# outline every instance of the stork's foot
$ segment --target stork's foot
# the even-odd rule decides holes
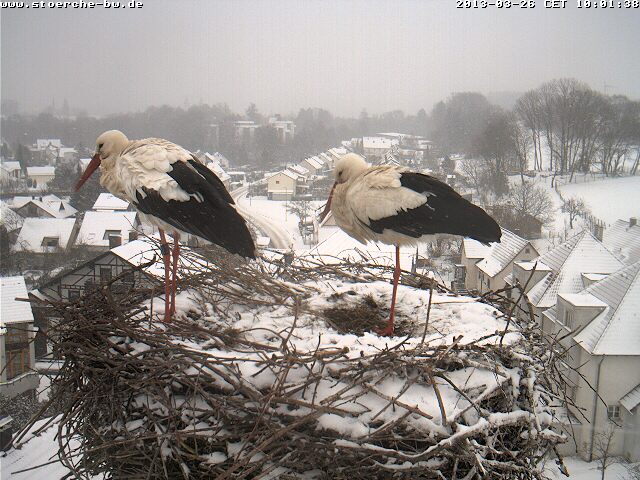
[[[393,336],[394,332],[394,326],[393,322],[389,322],[384,328],[380,329],[375,329],[374,331],[380,336]]]

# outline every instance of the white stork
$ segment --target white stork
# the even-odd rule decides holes
[[[96,142],[96,151],[89,164],[75,186],[76,192],[99,166],[101,172],[100,183],[114,195],[133,204],[139,212],[142,220],[157,227],[160,233],[162,253],[165,267],[165,321],[175,313],[176,273],[180,249],[179,240],[181,232],[191,234],[221,246],[230,252],[255,259],[255,247],[244,218],[236,211],[233,200],[220,180],[212,171],[198,161],[194,155],[176,144],[163,139],[153,138],[131,141],[119,130],[111,130],[100,135]],[[164,230],[173,231],[173,263],[170,268],[170,251]],[[168,279],[171,267],[171,281]]]
[[[370,240],[396,246],[396,263],[393,279],[393,288],[390,317],[386,327],[378,333],[392,336],[394,327],[394,313],[397,287],[400,274],[400,246],[413,245],[433,238],[438,233],[454,234],[472,238],[484,243],[500,241],[501,233],[499,225],[481,208],[464,199],[448,185],[431,176],[409,171],[405,168],[394,166],[383,166],[371,167],[357,154],[347,154],[335,164],[335,181],[322,215],[322,219],[331,211],[338,226],[355,239],[365,244]]]

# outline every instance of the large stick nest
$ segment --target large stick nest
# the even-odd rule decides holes
[[[248,265],[234,258],[215,255],[216,267],[206,260],[193,262],[182,283],[198,305],[167,323],[149,315],[149,305],[114,297],[107,286],[71,304],[54,304],[63,320],[50,332],[55,356],[65,361],[53,387],[55,404],[62,404],[58,433],[61,460],[80,478],[103,474],[110,478],[299,478],[301,474],[330,479],[413,478],[542,478],[541,461],[565,438],[552,428],[552,407],[560,389],[547,343],[531,328],[509,324],[520,333],[515,341],[503,345],[504,332],[469,343],[421,340],[419,336],[390,340],[384,348],[355,350],[318,340],[314,349],[300,350],[296,342],[299,325],[310,321],[322,326],[332,313],[313,311],[305,301],[319,293],[312,285],[328,279],[352,282],[380,279],[387,267],[347,263],[324,265],[314,260]],[[234,309],[239,305],[246,309],[287,308],[294,319],[289,328],[270,331],[267,341],[257,341],[251,331],[233,328]],[[366,309],[376,309],[375,299],[364,299]],[[416,285],[422,279],[404,277]]]

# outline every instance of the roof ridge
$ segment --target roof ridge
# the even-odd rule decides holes
[[[613,308],[607,324],[595,344],[592,350],[595,353],[604,336],[611,326],[616,313],[619,309],[631,288],[636,282],[640,281],[640,267],[640,262],[637,262],[628,267],[625,267],[616,272],[611,276],[604,280],[612,279],[612,283],[619,275],[623,275],[627,269],[632,271],[632,267],[637,268],[635,275],[628,285],[615,308]],[[593,285],[595,287],[599,282]]]

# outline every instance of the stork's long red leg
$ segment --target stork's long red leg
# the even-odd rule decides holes
[[[170,255],[171,251],[167,242],[165,234],[163,230],[159,228],[159,232],[161,240],[161,251],[163,258],[165,269],[165,321],[169,321],[171,316],[170,309],[170,299],[171,295],[170,288],[170,281],[169,277],[170,271]]]
[[[393,335],[394,329],[395,306],[396,300],[397,289],[400,275],[401,271],[400,264],[400,250],[399,246],[396,246],[396,265],[394,270],[393,281],[392,301],[391,302],[390,317],[388,322],[384,329],[378,331],[379,334],[385,336],[389,336]]]
[[[173,250],[172,278],[171,293],[171,303],[170,314],[173,316],[175,313],[175,299],[177,287],[177,268],[180,251],[180,246],[179,242],[180,238],[180,234],[176,231],[174,231],[173,234],[174,245]]]

